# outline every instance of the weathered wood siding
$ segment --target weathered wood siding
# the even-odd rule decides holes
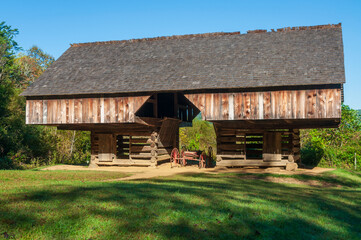
[[[306,119],[329,118],[341,118],[341,89],[313,89],[311,90],[290,90],[276,91],[254,92],[224,93],[212,93],[186,94],[185,96],[201,111],[203,119],[212,121],[223,120],[252,120],[275,119]]]
[[[134,114],[144,103],[150,96],[139,96],[135,97],[126,97],[104,98],[85,98],[63,99],[37,100],[26,100],[26,124],[66,124],[89,123],[111,123],[134,122]]]

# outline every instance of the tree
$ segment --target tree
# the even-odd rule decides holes
[[[192,127],[188,127],[180,128],[180,133],[179,137],[180,141],[180,146],[186,148],[190,150],[197,150],[208,151],[208,148],[210,145],[215,153],[216,149],[216,137],[214,129],[213,124],[202,120],[199,115],[194,119],[192,123]]]
[[[28,85],[34,82],[55,60],[52,56],[46,53],[41,49],[36,46],[34,46],[27,50],[26,54],[20,53],[16,59],[16,64],[20,67],[22,76],[22,80],[18,85],[21,89],[25,89]]]
[[[7,133],[8,131],[8,119],[11,113],[9,107],[12,97],[15,91],[14,86],[14,82],[19,79],[19,72],[17,67],[14,63],[15,53],[19,48],[14,38],[18,33],[18,29],[13,29],[9,26],[4,23],[6,22],[1,22],[0,25],[0,158],[7,154],[9,147],[11,147],[12,142],[9,138]]]
[[[318,165],[323,166],[335,167],[350,168],[353,166],[354,154],[361,155],[361,118],[357,111],[352,109],[346,105],[342,105],[342,116],[339,128],[303,130],[301,133],[301,154],[302,162],[307,165],[314,166]]]

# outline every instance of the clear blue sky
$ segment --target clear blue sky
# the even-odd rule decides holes
[[[345,95],[345,103],[356,109],[361,109],[361,0],[318,1],[314,0],[290,1],[253,1],[249,0],[229,1],[225,0],[215,1],[210,0],[202,1],[177,1],[173,0],[159,1],[142,1],[132,0],[124,1],[90,0],[86,1],[68,0],[58,1],[54,0],[40,1],[20,0],[14,1],[0,0],[0,21],[4,21],[14,28],[18,28],[20,32],[16,40],[25,50],[36,45],[57,58],[68,48],[70,43],[115,40],[149,37],[224,31],[240,31],[245,34],[247,30],[279,28],[290,26],[301,26],[316,25],[341,22],[343,27],[343,34],[346,76]]]

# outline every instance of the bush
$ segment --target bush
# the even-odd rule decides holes
[[[354,168],[354,161],[355,153],[359,156],[361,156],[361,121],[360,116],[357,111],[354,110],[345,105],[342,105],[342,119],[339,128],[327,129],[319,129],[305,130],[301,131],[301,155],[302,163],[311,166],[331,167],[344,168]]]

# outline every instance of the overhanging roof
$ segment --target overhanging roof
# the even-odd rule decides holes
[[[341,24],[306,27],[286,28],[271,32],[259,31],[251,31],[247,34],[231,33],[215,33],[117,41],[74,44],[40,76],[38,80],[27,88],[21,95],[33,96],[96,94],[148,92],[238,88],[336,84],[345,83],[343,48]]]

